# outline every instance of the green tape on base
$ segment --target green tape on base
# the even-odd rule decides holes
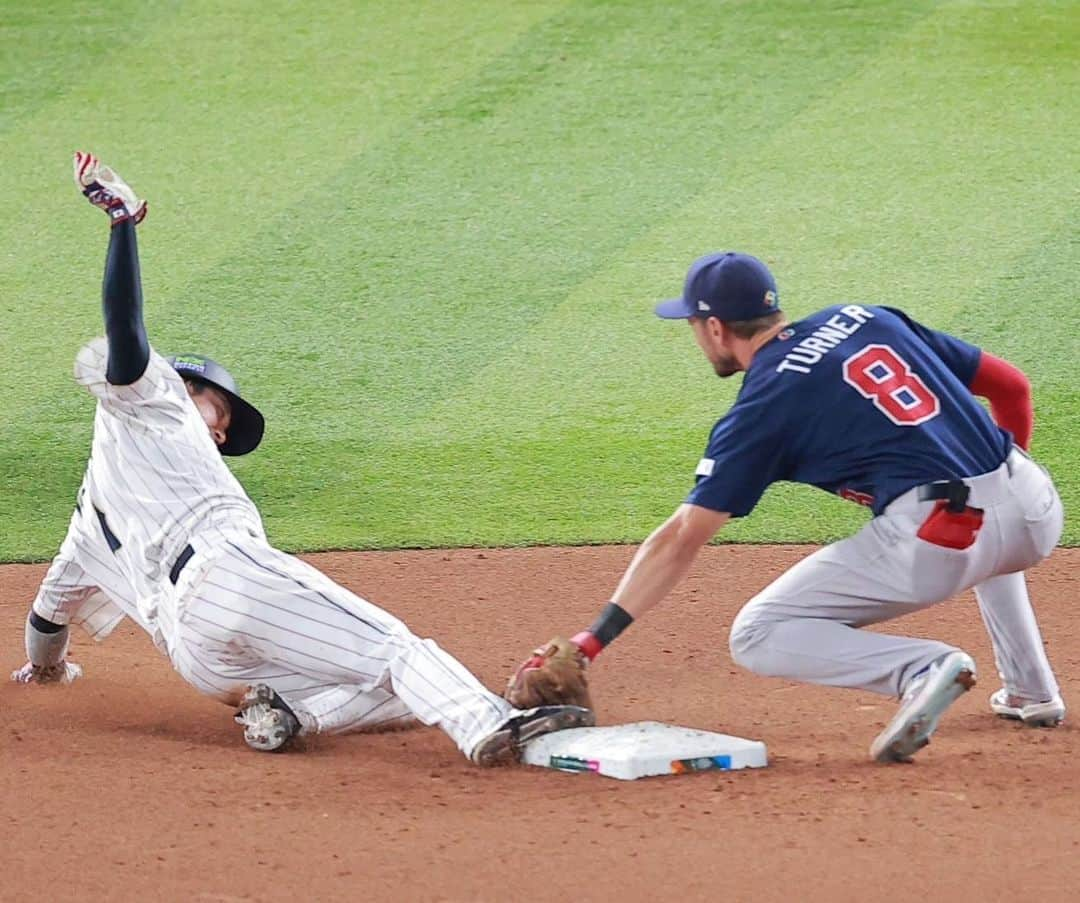
[[[549,767],[565,771],[580,772],[599,771],[599,762],[592,760],[588,760],[575,757],[554,755],[549,758]]]

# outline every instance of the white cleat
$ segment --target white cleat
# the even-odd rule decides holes
[[[945,655],[909,683],[901,700],[899,711],[872,743],[870,751],[872,758],[880,762],[907,762],[920,749],[928,744],[940,718],[952,703],[975,685],[975,668],[973,660],[965,653],[957,651]]]
[[[259,751],[270,752],[282,750],[300,731],[300,723],[293,712],[274,690],[264,684],[250,686],[242,698],[234,720],[244,726],[244,740],[250,747]]]
[[[1041,727],[1056,727],[1063,721],[1066,713],[1066,707],[1060,695],[1055,696],[1049,700],[1038,702],[1025,700],[1019,697],[1009,695],[1006,689],[1002,688],[991,695],[989,702],[992,711],[1000,717],[1021,721],[1027,725]]]
[[[77,186],[93,205],[98,207],[107,213],[114,224],[132,218],[137,225],[145,218],[147,210],[147,202],[138,198],[128,184],[107,165],[101,163],[96,156],[88,152],[76,151],[73,158],[74,178]]]
[[[57,664],[49,666],[38,666],[29,662],[11,674],[11,680],[19,684],[49,684],[68,685],[83,676],[83,670],[79,664],[65,660]]]

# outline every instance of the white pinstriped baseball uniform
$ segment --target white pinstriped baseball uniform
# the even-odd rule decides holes
[[[32,604],[38,615],[56,624],[75,623],[102,640],[126,614],[144,629],[187,681],[204,693],[234,705],[249,684],[266,683],[295,711],[305,733],[359,730],[415,719],[444,729],[466,755],[513,713],[511,707],[432,641],[416,638],[400,620],[337,584],[311,566],[268,545],[258,511],[225,464],[181,378],[164,358],[152,351],[145,373],[131,385],[115,386],[106,381],[107,341],[100,337],[79,351],[74,377],[98,399],[91,456],[68,533]]]

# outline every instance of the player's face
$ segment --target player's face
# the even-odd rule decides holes
[[[231,407],[226,397],[215,388],[205,385],[198,385],[190,381],[185,381],[188,392],[199,411],[210,432],[211,436],[219,447],[226,441],[227,431],[231,421]]]
[[[693,316],[689,321],[697,342],[702,351],[713,367],[715,373],[723,379],[741,371],[741,367],[732,353],[724,344],[723,335],[719,328],[719,321],[712,319],[707,320]]]

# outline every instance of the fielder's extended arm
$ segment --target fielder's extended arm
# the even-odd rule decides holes
[[[591,660],[635,620],[657,605],[688,573],[700,550],[729,520],[730,514],[690,504],[683,504],[659,527],[639,547],[610,601],[590,628],[571,638]]]

